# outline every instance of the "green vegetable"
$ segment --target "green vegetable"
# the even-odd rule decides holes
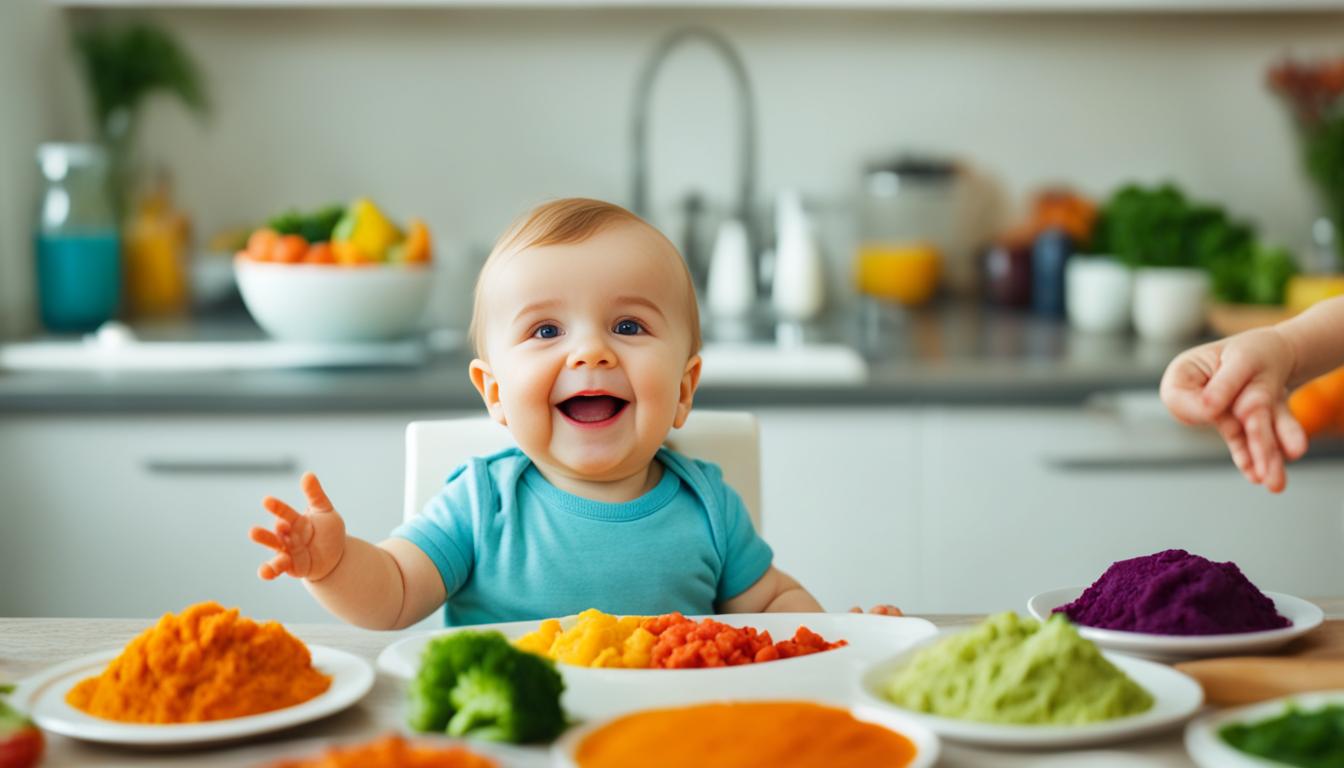
[[[332,239],[333,231],[345,212],[345,205],[332,204],[307,214],[293,209],[273,218],[268,222],[268,226],[279,234],[298,234],[310,243],[328,241]]]
[[[1224,726],[1219,732],[1220,738],[1238,750],[1283,764],[1303,768],[1344,768],[1344,706],[1333,704],[1307,713],[1293,704],[1282,715],[1250,724],[1235,724]]]
[[[567,726],[560,699],[565,685],[551,660],[515,648],[501,633],[466,630],[432,640],[425,650],[419,670],[410,687],[410,726],[417,731],[439,731],[458,737],[466,736],[517,743],[551,741]]]
[[[1302,141],[1303,161],[1308,175],[1315,181],[1323,199],[1327,214],[1335,226],[1337,254],[1340,265],[1344,267],[1344,109],[1337,109],[1333,114],[1324,118],[1320,123],[1302,128]]]
[[[1287,281],[1298,270],[1290,252],[1280,248],[1269,248],[1258,243],[1254,228],[1248,223],[1232,219],[1220,206],[1191,203],[1175,185],[1168,184],[1150,189],[1134,185],[1126,186],[1115,193],[1102,210],[1094,238],[1093,249],[1113,254],[1131,267],[1196,267],[1205,269],[1210,275],[1213,295],[1221,301],[1233,303],[1282,304]]]

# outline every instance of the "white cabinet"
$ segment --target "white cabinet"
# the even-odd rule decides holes
[[[303,471],[315,471],[354,535],[380,541],[401,519],[405,424],[422,413],[296,417],[49,416],[7,417],[0,421],[0,507],[3,511],[0,551],[0,616],[152,617],[209,598],[241,609],[250,616],[291,621],[333,621],[294,579],[261,582],[255,572],[268,551],[247,539],[250,525],[271,523],[259,502],[269,493],[296,505],[304,503],[297,481]]]
[[[1088,584],[1115,560],[1179,547],[1217,560],[1234,560],[1261,588],[1309,596],[1337,595],[1344,584],[1344,476],[1339,458],[1290,466],[1288,490],[1277,496],[1250,484],[1236,472],[1218,438],[1208,431],[1183,428],[1166,421],[1127,420],[1082,409],[929,409],[921,415],[922,495],[922,582],[912,609],[954,612],[1024,609],[1027,597],[1050,588]]]
[[[763,531],[776,553],[776,564],[799,580],[829,611],[845,610],[854,605],[870,606],[884,602],[897,604],[921,590],[918,556],[920,526],[917,412],[900,409],[840,408],[760,409],[762,451]]]

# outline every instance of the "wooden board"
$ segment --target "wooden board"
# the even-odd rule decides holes
[[[1321,690],[1344,690],[1344,620],[1331,620],[1276,654],[1260,656],[1227,657],[1179,663],[1176,668],[1196,678],[1202,684],[1208,703],[1220,706],[1231,706],[1251,703],[1303,692]]]

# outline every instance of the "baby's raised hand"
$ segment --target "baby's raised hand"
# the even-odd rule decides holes
[[[335,510],[314,474],[306,472],[301,479],[301,486],[308,502],[308,510],[301,514],[280,500],[267,496],[262,503],[264,508],[277,517],[274,531],[258,526],[251,527],[249,534],[252,541],[274,550],[278,554],[258,568],[258,576],[266,581],[286,573],[296,578],[318,580],[329,574],[340,561],[345,549],[345,524]]]
[[[1170,363],[1161,381],[1160,392],[1163,402],[1177,419],[1188,424],[1210,424],[1216,427],[1227,444],[1236,467],[1253,483],[1262,484],[1275,493],[1286,486],[1284,462],[1297,459],[1307,450],[1306,436],[1286,405],[1287,388],[1295,366],[1293,349],[1287,340],[1275,329],[1256,329],[1185,351]]]

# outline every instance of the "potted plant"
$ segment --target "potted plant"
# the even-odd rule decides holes
[[[198,115],[205,115],[208,105],[204,80],[192,59],[166,30],[143,22],[126,26],[94,25],[76,29],[73,38],[73,46],[88,88],[97,139],[109,152],[114,205],[120,217],[129,213],[131,196],[137,187],[137,167],[134,151],[140,110],[147,98],[156,93],[168,93]]]

